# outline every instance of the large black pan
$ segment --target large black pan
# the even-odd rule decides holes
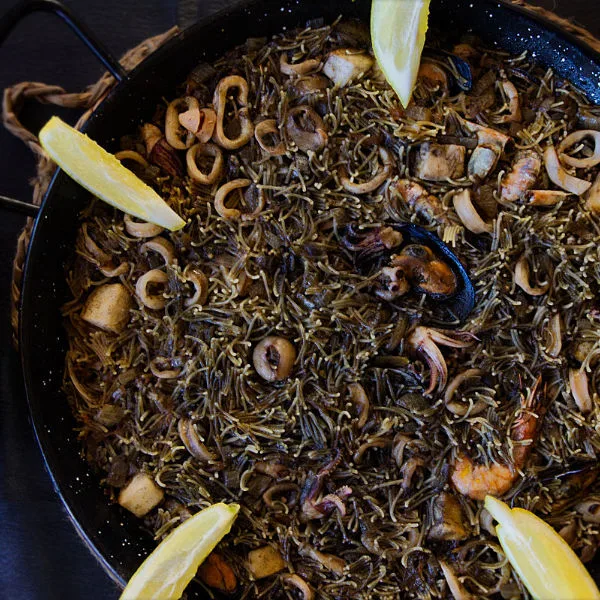
[[[59,171],[53,181],[37,216],[26,263],[22,290],[20,347],[26,390],[35,431],[55,487],[79,532],[111,576],[121,583],[130,576],[153,546],[150,536],[142,530],[138,521],[116,506],[109,506],[96,476],[82,459],[71,413],[61,389],[66,342],[60,315],[60,307],[68,298],[64,274],[64,261],[73,250],[79,212],[90,197],[85,191]],[[133,72],[127,75],[91,117],[85,127],[87,133],[109,150],[114,150],[116,141],[150,116],[162,97],[172,96],[176,86],[200,60],[210,61],[248,37],[268,36],[318,17],[333,21],[339,14],[367,19],[371,0],[275,0],[251,0],[187,29],[146,60]],[[494,44],[516,53],[527,49],[540,61],[580,86],[594,100],[600,104],[600,55],[548,21],[499,0],[433,0],[431,23],[441,30],[459,33],[471,32]],[[54,2],[35,0],[10,17],[13,23],[25,12],[35,9],[52,10],[64,14],[64,10]],[[88,44],[120,80],[122,74],[110,57],[83,32]],[[0,41],[8,32],[9,22],[0,24]],[[591,571],[600,582],[600,565],[594,564]]]

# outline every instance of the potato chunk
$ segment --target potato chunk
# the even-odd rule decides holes
[[[120,333],[124,328],[129,320],[129,312],[132,305],[132,300],[128,291],[124,285],[120,283],[114,284],[105,284],[95,289],[88,298],[85,304],[81,314],[82,319],[95,326],[112,333]]]
[[[285,568],[285,563],[280,554],[276,549],[270,546],[265,546],[248,552],[248,567],[252,575],[256,579],[264,578],[279,572]]]
[[[139,518],[143,517],[161,502],[164,497],[164,492],[154,481],[150,476],[144,473],[138,473],[133,478],[120,492],[118,500],[119,504]]]
[[[336,86],[340,87],[344,87],[351,81],[370,70],[374,63],[374,59],[370,56],[354,49],[338,49],[330,53],[323,67],[323,73],[333,81]]]

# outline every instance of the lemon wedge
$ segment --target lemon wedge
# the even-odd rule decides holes
[[[175,600],[179,599],[201,564],[224,536],[228,533],[239,511],[239,505],[231,504],[217,503],[202,510],[174,529],[144,561],[132,577],[122,593],[120,600]]]
[[[410,101],[417,77],[428,24],[430,0],[372,0],[371,15],[371,34],[374,53],[380,67],[389,83],[400,98],[402,104],[405,108]]]
[[[496,530],[500,543],[510,562],[533,597],[540,600],[560,599],[565,600],[600,600],[600,592],[590,575],[573,550],[553,528],[528,510],[517,508],[512,509],[503,502],[490,496],[486,496],[484,506],[498,523]]]
[[[173,231],[180,229],[185,225],[185,221],[171,209],[163,199],[150,187],[124,166],[111,154],[106,151],[93,140],[70,126],[57,117],[52,117],[44,126],[39,134],[40,143],[49,156],[73,179],[83,187],[102,200],[130,215]]]

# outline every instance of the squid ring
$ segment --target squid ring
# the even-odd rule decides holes
[[[201,184],[210,185],[217,182],[221,178],[224,168],[224,162],[222,150],[217,145],[210,143],[203,144],[198,143],[189,148],[186,154],[186,160],[188,175],[193,179]],[[199,156],[204,157],[213,157],[214,159],[212,166],[209,172],[205,173],[201,171],[198,165],[197,160]]]
[[[379,147],[378,152],[382,165],[371,179],[363,183],[359,183],[352,181],[345,166],[340,169],[340,184],[349,192],[357,195],[362,194],[369,193],[375,190],[385,182],[390,177],[392,169],[392,160],[390,154],[385,148]]]
[[[178,150],[183,150],[188,148],[194,143],[195,137],[195,133],[187,130],[181,124],[179,118],[179,114],[199,110],[198,100],[190,95],[185,97],[176,99],[168,105],[165,118],[165,137],[169,145]]]
[[[218,214],[225,219],[232,220],[242,218],[242,220],[249,220],[255,218],[261,212],[264,207],[264,196],[262,192],[259,193],[259,200],[255,209],[250,213],[243,214],[238,208],[230,208],[226,206],[225,202],[229,194],[235,190],[248,187],[253,183],[248,179],[235,179],[224,184],[218,189],[214,199],[214,206]]]
[[[236,75],[231,75],[220,80],[214,92],[213,103],[217,116],[216,126],[213,135],[213,140],[226,150],[234,150],[239,148],[249,142],[254,132],[254,126],[249,116],[248,107],[248,96],[249,90],[247,81],[243,78]],[[237,138],[231,139],[225,134],[224,127],[224,122],[228,93],[231,88],[237,88],[239,91],[237,102],[239,106],[237,113],[237,117],[240,123],[240,132]]]
[[[281,155],[285,153],[285,146],[282,140],[277,144],[270,144],[264,139],[269,134],[274,135],[279,134],[275,119],[267,119],[269,120],[262,121],[256,125],[254,134],[257,142],[264,151],[273,156]]]

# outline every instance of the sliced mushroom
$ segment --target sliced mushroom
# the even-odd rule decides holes
[[[149,363],[150,370],[154,376],[160,379],[174,379],[178,377],[181,372],[180,368],[172,369],[171,362],[169,359],[163,357],[157,356]]]
[[[198,182],[205,185],[211,185],[218,182],[221,178],[224,172],[224,160],[222,151],[217,145],[210,143],[198,143],[189,148],[186,154],[186,162],[188,175],[193,179]],[[208,172],[204,172],[199,164],[201,158],[212,158],[212,164]]]
[[[475,600],[474,596],[467,591],[454,572],[447,563],[443,561],[439,561],[440,567],[454,600]]]
[[[342,48],[332,51],[328,56],[323,67],[323,72],[328,78],[332,80],[337,87],[344,87],[352,81],[356,80],[370,70],[374,63],[374,59],[362,51],[350,48]]]
[[[359,195],[372,192],[381,186],[384,182],[390,178],[392,170],[393,162],[389,152],[384,148],[380,147],[378,152],[381,164],[376,173],[370,180],[360,183],[356,182],[349,176],[347,168],[343,165],[340,169],[340,184],[350,193]]]
[[[242,213],[242,211],[236,208],[231,208],[226,206],[225,202],[227,198],[232,192],[246,188],[252,185],[252,181],[248,179],[235,179],[221,186],[216,192],[214,200],[214,207],[218,214],[225,219],[232,220],[241,218],[243,220],[251,220],[258,216],[264,207],[264,195],[262,191],[259,191],[257,204],[252,212],[248,213]]]
[[[235,75],[231,75],[220,80],[216,87],[213,99],[213,103],[217,116],[217,120],[213,136],[214,141],[226,150],[235,150],[243,146],[250,141],[254,132],[254,126],[249,116],[248,101],[249,90],[247,81],[242,77]],[[239,133],[237,137],[233,138],[229,138],[225,132],[225,127],[226,105],[232,89],[238,89],[236,118],[239,123]]]
[[[576,177],[567,173],[560,163],[556,150],[553,146],[548,146],[544,152],[544,163],[549,177],[554,184],[569,192],[580,196],[589,190],[592,185],[590,182]]]
[[[152,251],[157,253],[163,258],[165,265],[172,265],[177,263],[174,245],[167,239],[160,237],[156,237],[140,245],[140,252],[145,253]]]
[[[548,319],[543,328],[543,341],[546,354],[553,358],[558,358],[562,348],[562,328],[561,315],[557,312]]]
[[[523,291],[532,296],[538,296],[543,295],[550,289],[550,282],[547,282],[540,286],[536,287],[532,287],[530,284],[530,267],[526,256],[522,255],[516,264],[514,274],[514,281]]]
[[[163,228],[157,225],[148,222],[134,221],[132,217],[128,214],[124,214],[124,220],[125,228],[128,233],[134,237],[143,238],[154,237],[163,232]]]
[[[178,421],[178,433],[183,443],[190,454],[203,463],[209,463],[217,460],[217,456],[206,447],[204,443],[200,440],[193,423],[190,419],[183,418]]]
[[[208,297],[208,290],[209,284],[206,275],[199,270],[188,265],[184,270],[183,275],[184,280],[193,284],[194,288],[194,292],[192,296],[184,301],[184,305],[188,307],[196,305],[205,305]]]
[[[593,407],[592,398],[589,391],[587,372],[581,369],[569,369],[569,383],[572,395],[580,411],[584,414],[590,413]]]
[[[95,289],[90,295],[85,303],[81,313],[81,318],[87,322],[106,331],[114,333],[120,333],[128,323],[132,300],[127,288],[121,283],[105,284]]]
[[[600,500],[589,500],[577,504],[575,508],[578,513],[581,514],[584,521],[590,523],[596,524],[600,524]]]
[[[289,64],[287,52],[283,52],[280,56],[280,71],[284,74],[290,76],[299,76],[308,74],[317,70],[322,62],[318,59],[309,59],[296,63]]]
[[[330,80],[322,75],[318,74],[313,74],[295,79],[289,84],[289,88],[296,97],[301,98],[322,92],[330,86]]]
[[[600,131],[588,129],[574,132],[567,136],[561,141],[556,150],[561,162],[569,166],[576,168],[590,168],[600,164]],[[591,138],[593,142],[593,146],[592,155],[584,158],[578,158],[568,155],[567,151],[576,144],[579,144],[587,138]]]
[[[482,412],[487,408],[487,404],[482,400],[478,400],[471,406],[462,402],[455,401],[454,397],[458,389],[464,382],[474,378],[479,378],[483,372],[479,369],[467,369],[453,378],[447,387],[444,396],[444,403],[449,411],[455,415],[460,416],[464,416],[468,414],[473,417]]]
[[[281,556],[280,552],[272,546],[264,546],[253,550],[248,553],[248,559],[247,564],[250,572],[254,579],[261,579],[272,575],[281,571],[285,568],[285,562]]]
[[[564,200],[569,194],[568,192],[553,190],[530,190],[523,195],[523,199],[531,205],[534,206],[542,206],[544,207],[553,206]]]
[[[164,491],[155,482],[153,478],[144,473],[138,473],[133,478],[121,491],[118,498],[118,503],[124,508],[133,513],[136,517],[140,518],[144,516],[159,504],[164,499]]]
[[[192,96],[185,97],[176,99],[169,103],[166,111],[165,120],[165,136],[169,145],[178,150],[183,150],[188,148],[195,142],[195,133],[184,128],[180,122],[179,117],[181,113],[199,112],[198,100]]]
[[[432,526],[428,534],[429,539],[445,541],[454,541],[466,539],[470,535],[470,531],[466,526],[467,520],[464,514],[461,503],[455,495],[447,492],[443,492],[434,498],[432,505]]]
[[[359,429],[365,426],[367,422],[369,414],[370,404],[369,399],[363,386],[358,383],[353,383],[348,385],[348,392],[350,401],[357,409],[359,417],[356,424]]]
[[[166,305],[166,299],[162,293],[158,293],[148,288],[157,286],[163,288],[168,281],[168,277],[166,273],[159,269],[153,269],[141,276],[136,283],[136,294],[139,300],[148,308],[154,310],[162,310]]]
[[[183,171],[183,167],[181,161],[174,148],[168,144],[159,128],[152,124],[147,123],[141,127],[141,134],[146,146],[146,152],[148,159],[152,164],[156,165],[172,176],[176,177],[180,177]]]
[[[303,105],[291,109],[288,114],[286,124],[286,130],[289,137],[296,145],[300,150],[317,152],[327,144],[328,137],[323,120],[312,107]]]
[[[465,169],[465,164],[466,150],[464,146],[452,144],[438,144],[431,142],[425,142],[419,146],[419,149],[415,158],[415,177],[428,181],[440,181],[455,180],[460,178],[464,175]]]
[[[264,379],[269,382],[282,380],[287,378],[291,373],[296,357],[296,351],[292,343],[283,337],[270,336],[265,338],[258,343],[253,352],[253,360],[254,366],[258,374]]]
[[[301,547],[299,551],[301,555],[309,557],[318,562],[330,571],[341,577],[344,573],[344,570],[347,564],[345,560],[332,554],[323,553],[308,545],[305,545]]]
[[[269,119],[262,121],[256,125],[254,134],[259,146],[268,154],[272,156],[277,156],[285,154],[285,145],[280,138],[280,134],[277,123],[274,119]],[[270,143],[267,139],[269,135],[274,141]]]
[[[466,188],[453,196],[453,205],[458,216],[465,227],[470,231],[476,234],[488,233],[492,233],[494,229],[493,225],[484,221],[475,208],[472,202],[470,188]]]

